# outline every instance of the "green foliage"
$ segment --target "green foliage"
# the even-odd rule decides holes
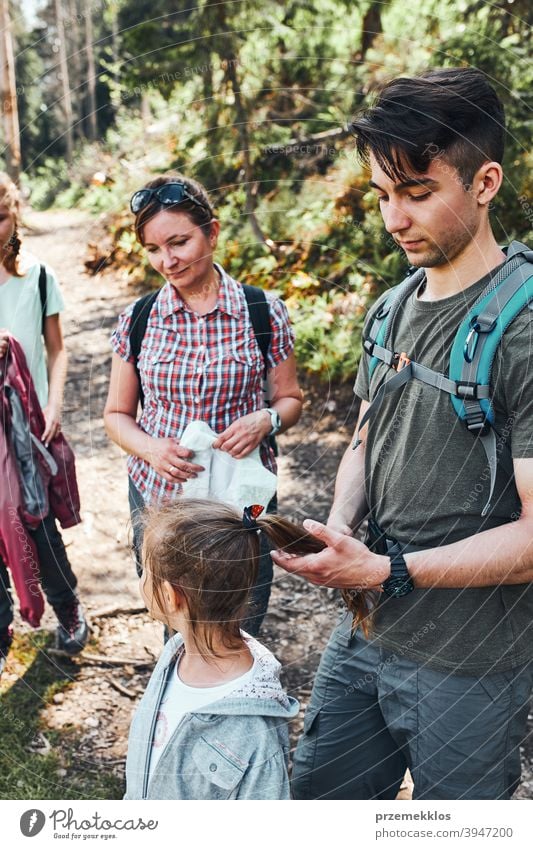
[[[75,677],[76,667],[67,660],[65,670],[57,661],[53,663],[46,658],[46,650],[49,646],[51,635],[44,632],[36,632],[16,639],[10,654],[10,665],[16,663],[20,668],[20,678],[10,687],[3,677],[0,695],[0,799],[117,799],[122,797],[121,783],[102,762],[96,772],[87,770],[71,753],[79,739],[74,729],[77,720],[74,716],[71,730],[67,728],[60,734],[47,728],[42,719],[42,714],[55,695],[67,689]],[[51,747],[48,753],[39,752],[40,734],[44,735]]]
[[[295,351],[298,362],[308,371],[316,373],[329,382],[353,377],[361,354],[361,333],[365,311],[362,298],[356,291],[338,292],[334,291],[310,297],[294,296],[287,301],[290,310],[296,336],[296,346]]]
[[[25,175],[22,180],[30,194],[31,203],[37,209],[45,209],[54,204],[59,194],[67,189],[70,185],[67,162],[61,158],[56,159],[49,157],[42,164],[37,166],[31,180]]]
[[[211,192],[222,226],[218,257],[236,278],[278,290],[290,303],[299,335],[298,352],[302,366],[322,374],[350,375],[359,355],[358,338],[362,313],[377,295],[403,277],[406,260],[385,231],[375,201],[367,194],[367,178],[355,160],[351,138],[316,140],[316,135],[343,127],[354,109],[361,107],[377,85],[394,75],[416,73],[430,66],[472,64],[484,70],[498,88],[506,107],[510,131],[505,166],[506,182],[494,206],[493,217],[498,239],[528,238],[532,228],[531,206],[525,200],[531,192],[530,123],[533,72],[530,62],[529,0],[489,5],[472,0],[421,0],[416,9],[416,28],[401,1],[295,0],[265,3],[150,0],[118,0],[107,5],[101,21],[98,57],[114,109],[113,123],[101,145],[79,144],[75,164],[69,169],[54,155],[32,170],[32,202],[42,206],[51,202],[108,215],[113,261],[130,267],[135,280],[150,274],[145,255],[132,237],[126,203],[132,191],[153,175],[173,167],[199,179]],[[46,51],[29,47],[20,61],[26,75],[36,73],[43,93],[57,90],[46,76]],[[28,98],[27,112],[34,115],[40,98]],[[94,171],[106,172],[105,184],[94,184]],[[60,127],[56,106],[41,114],[48,120],[53,116]],[[111,38],[112,22],[118,8],[117,36]]]

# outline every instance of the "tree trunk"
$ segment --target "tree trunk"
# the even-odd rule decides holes
[[[1,68],[0,89],[2,101],[2,115],[4,131],[5,155],[6,171],[14,182],[18,183],[21,165],[21,158],[16,86],[15,69],[8,0],[0,0],[1,4],[0,37],[0,58]]]
[[[362,31],[361,50],[360,63],[364,62],[368,51],[376,38],[383,31],[381,18],[382,8],[385,4],[380,0],[380,2],[371,2],[371,3],[364,16],[362,24]]]
[[[119,64],[120,58],[120,46],[118,24],[118,3],[112,1],[112,53],[113,73],[115,85],[113,89],[111,97],[115,112],[117,112],[120,104],[120,96],[119,92],[120,80]]]
[[[59,46],[60,70],[63,94],[63,101],[65,121],[66,158],[69,165],[72,161],[73,155],[73,133],[72,106],[68,67],[67,63],[65,38],[62,7],[61,0],[55,0],[56,24],[58,34]]]
[[[273,241],[265,236],[255,214],[257,190],[257,183],[254,178],[250,152],[249,120],[242,95],[237,69],[239,63],[239,57],[235,48],[232,35],[227,29],[226,20],[226,3],[221,3],[218,7],[219,31],[226,45],[225,56],[222,57],[226,67],[225,72],[226,78],[230,81],[234,97],[236,124],[238,130],[243,160],[244,184],[246,200],[245,210],[254,235],[258,242],[264,244],[275,254],[276,247]]]
[[[97,122],[96,89],[96,78],[94,54],[93,37],[92,9],[90,3],[85,3],[85,16],[86,26],[85,30],[86,42],[87,70],[87,84],[89,115],[89,138],[94,141],[97,137]]]
[[[82,73],[80,27],[79,21],[80,17],[79,9],[80,7],[78,0],[66,0],[64,13],[68,15],[69,69],[69,80],[72,85],[75,92],[81,91],[84,77],[84,70]],[[76,98],[73,104],[73,114],[72,118],[74,139],[83,136],[83,126],[82,121],[85,111],[81,98]]]

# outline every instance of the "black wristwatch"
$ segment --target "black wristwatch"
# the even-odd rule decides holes
[[[400,598],[408,594],[414,590],[414,584],[407,568],[406,562],[399,546],[394,546],[389,549],[389,553],[391,564],[391,574],[381,585],[385,594],[392,598]]]

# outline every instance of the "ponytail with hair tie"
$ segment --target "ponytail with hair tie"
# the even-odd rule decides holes
[[[162,586],[165,581],[180,591],[186,602],[193,635],[200,653],[212,653],[214,634],[230,647],[240,639],[240,625],[246,616],[249,592],[257,580],[260,551],[259,531],[267,536],[274,547],[299,556],[320,552],[327,546],[299,525],[274,514],[264,514],[264,508],[258,504],[245,507],[242,515],[232,506],[209,499],[180,498],[171,503],[147,508],[143,513],[145,523],[143,559],[145,568],[150,572],[154,597],[161,610],[165,608]],[[358,588],[341,593],[353,617],[353,630],[360,626],[365,634],[369,633],[375,600],[373,592]]]
[[[267,514],[256,524],[259,529],[272,539],[277,548],[281,549],[291,554],[301,556],[322,551],[326,545],[299,526],[275,514]],[[376,605],[378,596],[376,591],[358,588],[341,591],[341,595],[348,609],[353,615],[352,630],[361,627],[365,637],[369,636],[372,623],[372,615]]]

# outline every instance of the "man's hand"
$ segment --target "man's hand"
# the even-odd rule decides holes
[[[390,575],[390,561],[387,556],[374,554],[361,542],[346,534],[341,533],[316,521],[307,520],[303,523],[306,530],[326,544],[327,548],[318,553],[301,556],[295,556],[279,551],[271,552],[272,558],[277,565],[317,585],[342,589],[379,589],[381,585]]]
[[[331,513],[327,521],[327,527],[331,530],[335,531],[343,535],[346,535],[352,537],[353,535],[353,530],[341,517],[336,514]]]

